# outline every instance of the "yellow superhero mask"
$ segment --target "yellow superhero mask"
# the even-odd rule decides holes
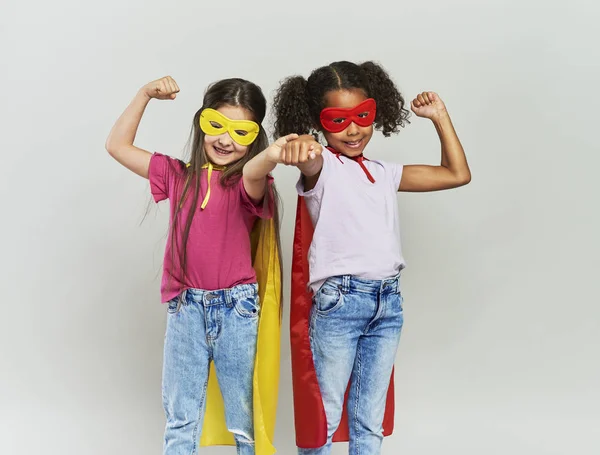
[[[210,108],[205,108],[200,115],[200,127],[205,134],[212,136],[216,136],[228,132],[233,140],[240,145],[247,146],[254,142],[260,130],[260,126],[256,122],[245,120],[232,120],[215,110]]]

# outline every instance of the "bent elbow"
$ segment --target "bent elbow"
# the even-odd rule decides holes
[[[469,184],[471,181],[471,172],[469,166],[465,166],[460,169],[456,171],[454,175],[457,187],[463,186]]]
[[[469,172],[467,173],[461,177],[460,182],[460,186],[463,186],[469,184],[471,181],[471,173]]]
[[[109,137],[105,143],[105,149],[109,154],[111,157],[116,158],[119,148],[117,144],[115,144]]]

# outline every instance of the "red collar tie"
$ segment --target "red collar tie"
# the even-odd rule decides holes
[[[339,156],[342,155],[358,163],[366,175],[368,179],[371,183],[375,183],[375,180],[364,164],[364,161],[370,161],[362,155],[353,157],[344,155],[340,152],[330,147],[327,147],[336,157],[343,165],[344,163]]]

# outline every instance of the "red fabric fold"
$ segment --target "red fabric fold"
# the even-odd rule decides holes
[[[309,279],[308,253],[314,230],[303,197],[299,196],[297,207],[293,249],[290,326],[293,392],[296,439],[297,446],[303,448],[317,448],[323,446],[327,439],[327,422],[316,374],[309,338],[310,313],[312,305],[312,294],[307,287]],[[384,437],[393,433],[394,421],[394,384],[392,371],[387,397],[383,428]],[[341,424],[333,437],[334,442],[349,441],[347,406],[347,392]]]

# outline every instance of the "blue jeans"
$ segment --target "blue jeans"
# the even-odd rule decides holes
[[[328,439],[325,445],[316,449],[299,449],[300,455],[330,455],[332,438],[341,420],[345,393],[349,385],[348,408],[350,442],[349,455],[379,455],[383,438],[383,420],[388,389],[403,323],[402,299],[398,276],[383,280],[367,280],[350,276],[330,277],[316,293],[310,321],[310,338],[315,367],[328,424]]]
[[[234,435],[238,455],[254,455],[253,404],[253,377],[258,327],[259,304],[256,284],[236,286],[230,289],[211,291],[188,289],[181,296],[169,302],[164,351],[163,380],[163,402],[167,420],[164,439],[164,455],[196,455],[203,423],[210,361],[214,361],[219,385],[224,401],[227,427]]]

